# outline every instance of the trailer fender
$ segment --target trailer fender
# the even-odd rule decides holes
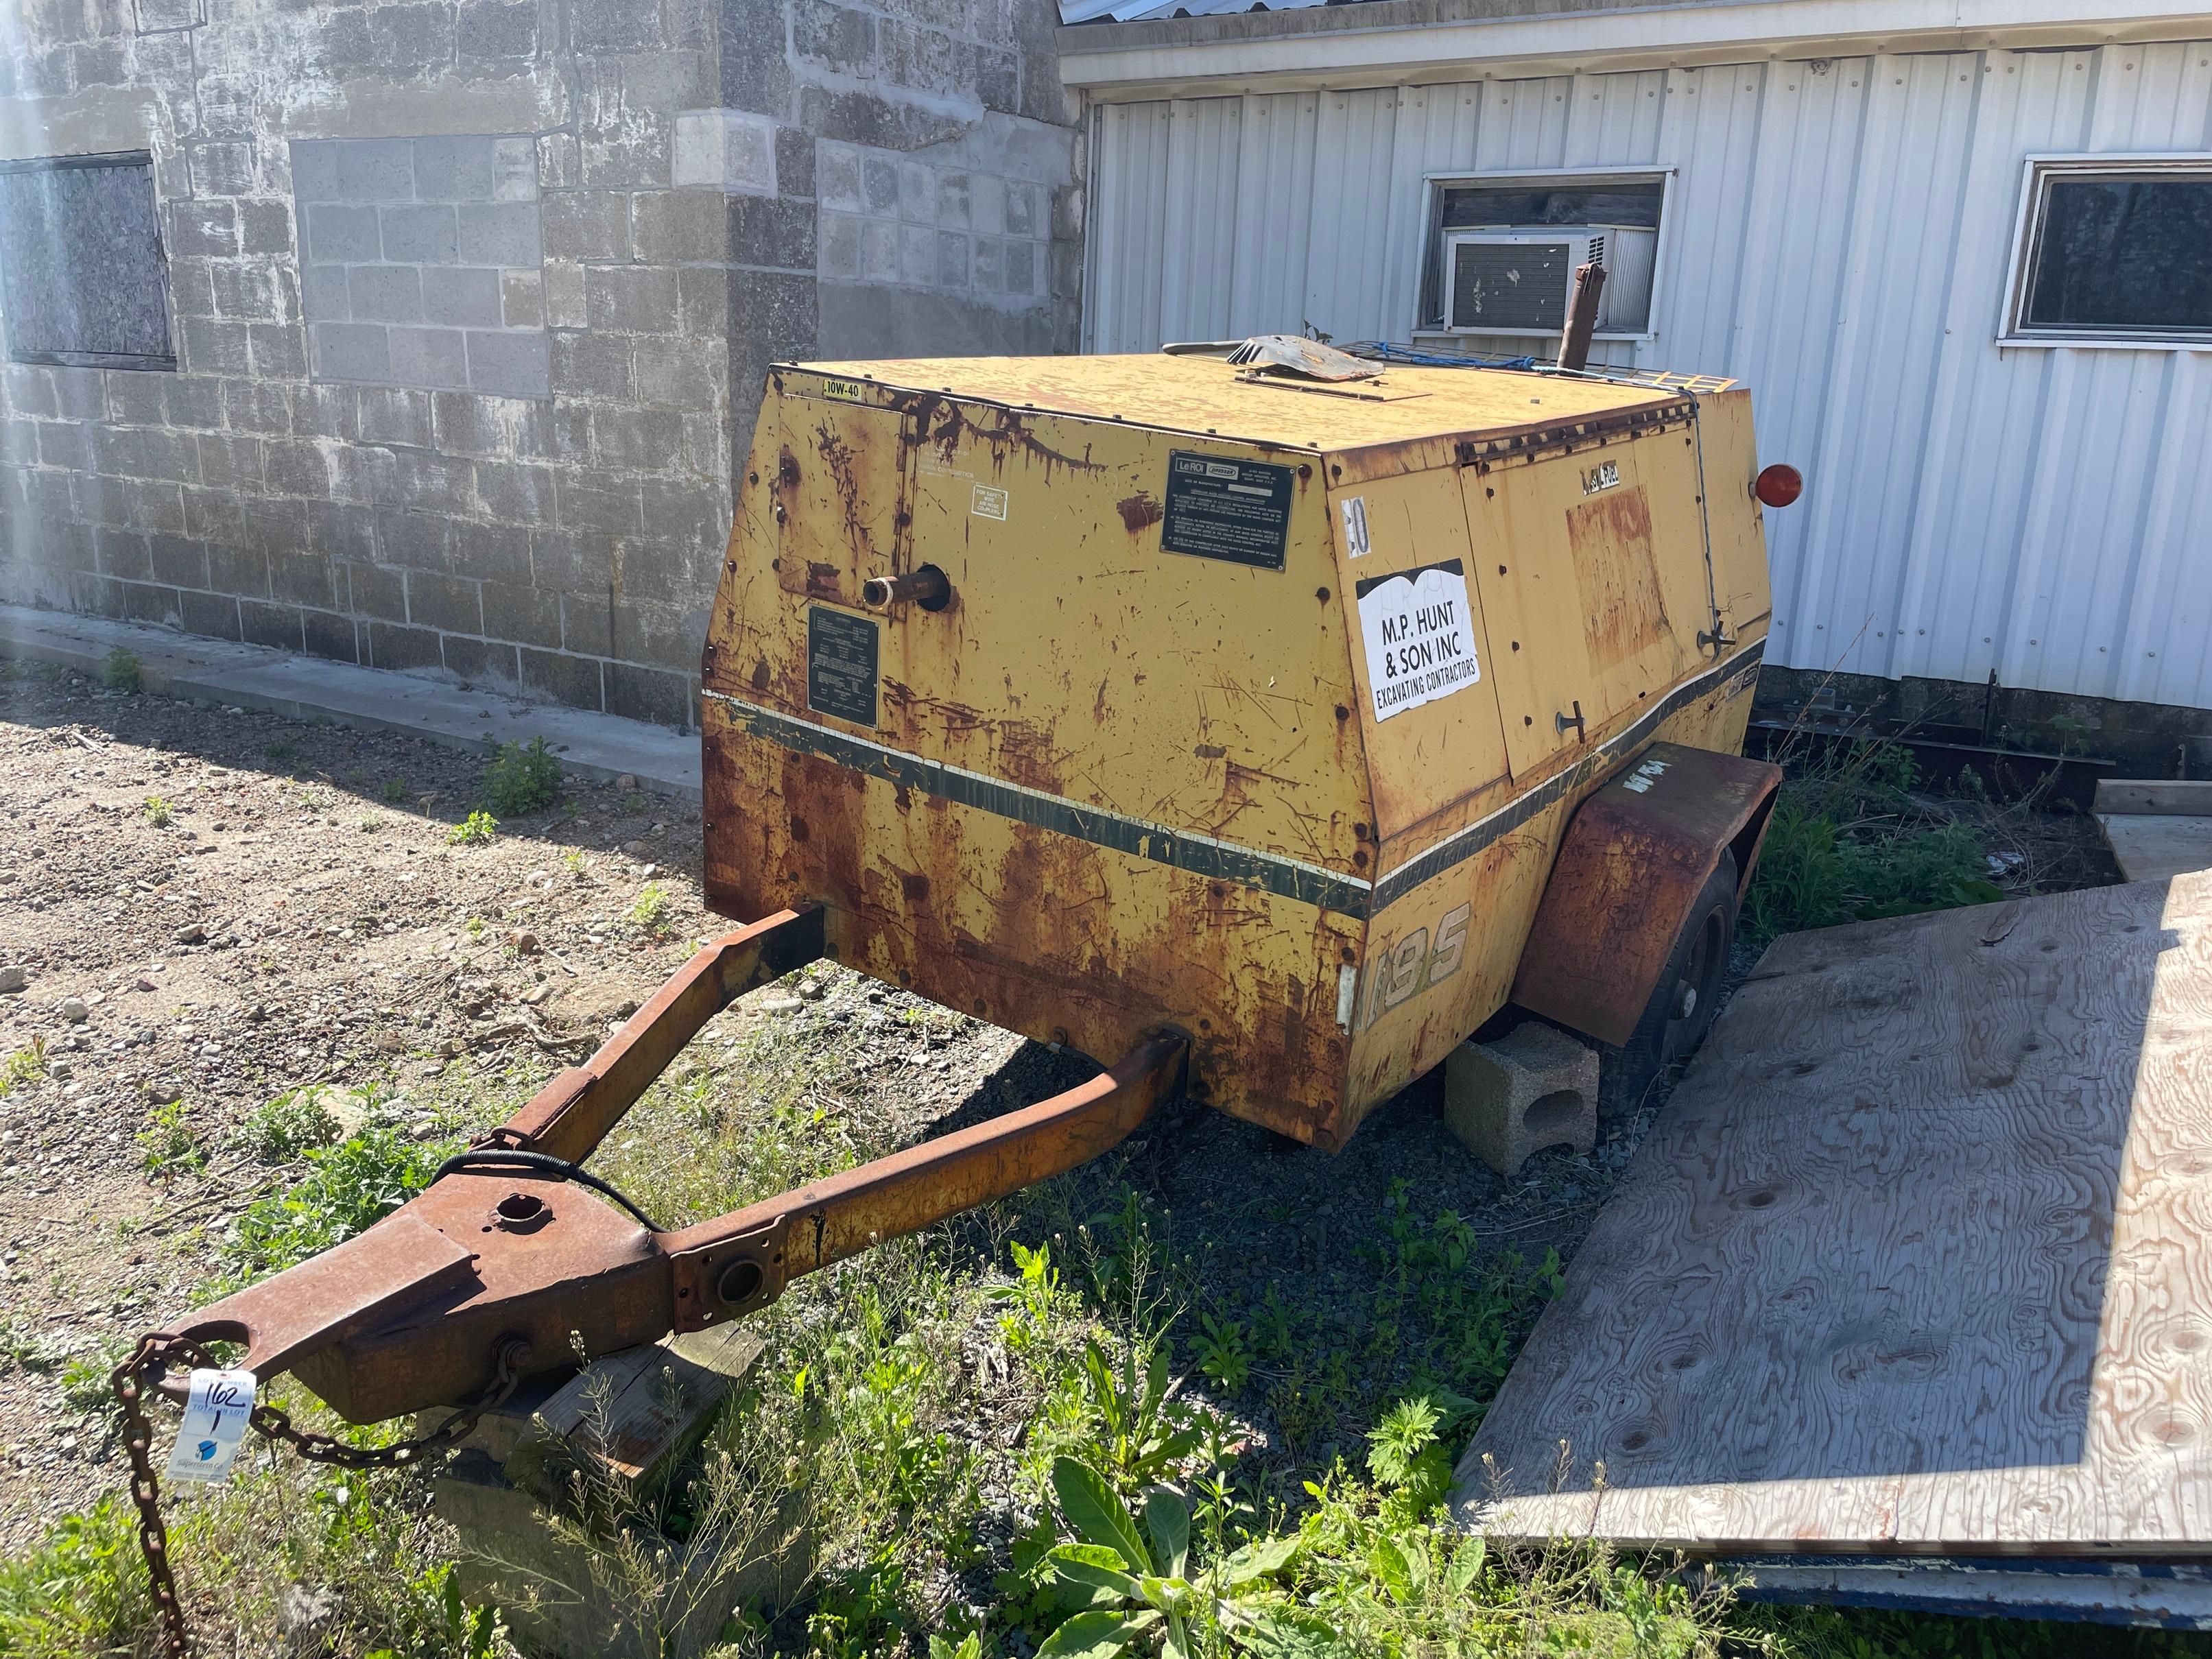
[[[1626,1044],[1656,988],[1697,897],[1726,849],[1735,852],[1740,895],[1747,889],[1783,774],[1776,764],[1662,742],[1653,744],[1617,776],[1588,797],[1570,821],[1520,961],[1511,999],[1528,1010],[1610,1045]]]

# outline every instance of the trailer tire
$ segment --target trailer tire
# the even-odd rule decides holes
[[[1644,1106],[1651,1088],[1668,1066],[1687,1060],[1701,1043],[1714,1018],[1738,920],[1738,871],[1733,851],[1724,849],[1691,908],[1657,984],[1626,1044],[1603,1048],[1599,1103],[1601,1114],[1613,1121],[1626,1118]]]

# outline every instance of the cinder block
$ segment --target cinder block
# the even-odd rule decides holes
[[[458,257],[462,264],[495,267],[520,267],[538,264],[543,257],[539,205],[533,201],[466,204],[458,208]]]
[[[620,332],[663,334],[674,331],[678,293],[674,270],[669,269],[594,267],[585,270],[587,314],[591,328]]]
[[[351,267],[347,281],[351,318],[359,321],[413,323],[422,320],[424,313],[422,280],[416,266],[400,264],[368,264]]]
[[[334,145],[337,192],[341,199],[356,202],[407,201],[414,195],[411,142],[404,138],[340,141]]]
[[[499,272],[492,268],[463,267],[428,267],[422,271],[420,316],[433,324],[467,328],[498,328],[503,323]]]
[[[404,385],[437,389],[462,389],[469,385],[465,343],[462,331],[458,329],[399,326],[390,329],[391,379]]]
[[[338,204],[314,204],[307,208],[305,246],[307,258],[319,263],[374,261],[383,257],[376,211],[373,207]]]
[[[492,198],[495,184],[495,140],[489,137],[421,137],[414,140],[414,195],[418,201],[428,203],[488,202]],[[471,15],[477,7],[463,7],[463,33],[466,37]]]
[[[450,204],[387,205],[378,209],[384,258],[393,261],[450,264],[457,262],[457,210]]]
[[[543,328],[546,320],[542,276],[538,270],[507,271],[500,274],[500,319],[509,328]]]
[[[385,380],[391,376],[391,360],[387,332],[382,326],[370,324],[317,323],[309,327],[315,374],[332,380]]]
[[[731,109],[680,112],[676,119],[672,151],[672,181],[677,188],[718,190],[732,193],[776,194],[778,187],[776,129],[773,119]]]
[[[492,395],[520,398],[544,398],[550,395],[550,341],[541,331],[470,331],[466,335],[470,386],[474,391]]]
[[[897,211],[899,195],[897,162],[893,157],[881,154],[863,152],[861,158],[862,198],[865,210],[872,214],[895,215]]]
[[[546,253],[556,259],[594,260],[626,260],[631,257],[628,195],[610,191],[562,191],[543,198],[542,238]]]
[[[815,149],[816,196],[822,209],[859,213],[863,205],[860,171],[860,152],[851,145],[823,140],[817,142]]]
[[[464,0],[459,9],[459,51],[464,58],[477,59],[526,59],[534,55],[537,46],[538,6],[532,3],[505,3],[503,0]]]
[[[1595,1051],[1551,1027],[1532,1019],[1494,1043],[1464,1042],[1447,1059],[1443,1107],[1446,1122],[1458,1138],[1501,1176],[1511,1176],[1534,1152],[1561,1144],[1583,1155],[1595,1149],[1600,1061]]]
[[[301,298],[306,318],[310,323],[349,320],[350,317],[347,267],[337,264],[315,264],[306,267],[301,273]]]
[[[539,146],[536,140],[526,136],[501,137],[495,141],[493,199],[501,202],[535,201],[539,192]],[[516,9],[535,14],[535,7],[526,3]]]

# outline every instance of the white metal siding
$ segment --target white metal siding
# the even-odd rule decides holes
[[[1660,252],[1654,340],[1600,344],[1601,360],[1735,376],[1753,386],[1762,459],[1795,462],[1808,480],[1800,504],[1767,515],[1777,611],[1770,659],[1790,665],[1981,682],[2170,704],[2212,706],[2212,352],[1996,349],[1993,343],[2026,155],[2037,151],[2212,150],[2212,42],[2064,51],[1916,55],[1109,105],[1099,109],[1085,338],[1093,351],[1146,351],[1166,340],[1321,328],[1340,341],[1409,338],[1423,240],[1424,173],[1454,169],[1653,167],[1674,170]],[[1474,343],[1519,353],[1525,341]]]

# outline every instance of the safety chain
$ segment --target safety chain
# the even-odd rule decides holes
[[[153,1430],[143,1401],[147,1387],[158,1388],[161,1373],[173,1362],[192,1368],[215,1368],[218,1362],[203,1346],[186,1339],[156,1333],[143,1336],[135,1352],[112,1373],[111,1384],[124,1419],[124,1443],[131,1467],[132,1498],[139,1513],[138,1541],[149,1571],[151,1595],[164,1629],[160,1650],[166,1659],[189,1659],[191,1646],[185,1617],[168,1558],[167,1529],[159,1508],[159,1489],[152,1455]],[[505,1401],[516,1387],[529,1344],[519,1337],[504,1341],[497,1352],[495,1379],[484,1395],[426,1437],[368,1449],[295,1427],[286,1413],[275,1406],[257,1404],[249,1421],[265,1439],[291,1444],[304,1459],[350,1469],[403,1467],[456,1443],[471,1432],[483,1415]]]

